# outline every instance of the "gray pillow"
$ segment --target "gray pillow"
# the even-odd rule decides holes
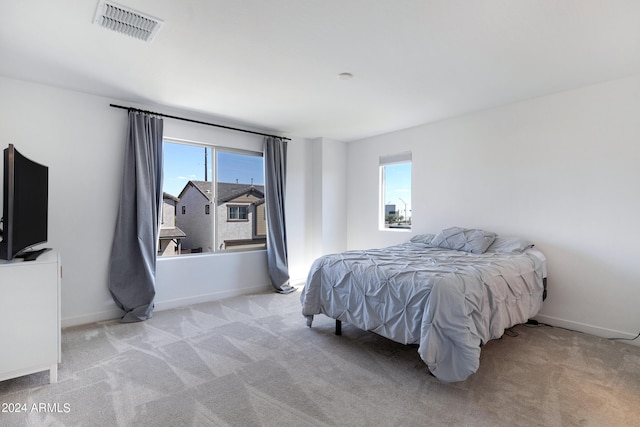
[[[435,236],[431,242],[432,246],[463,251],[478,254],[483,254],[494,241],[497,238],[495,233],[477,229],[466,229],[458,227],[452,227],[443,230]]]
[[[420,234],[415,236],[410,239],[410,242],[415,243],[428,244],[426,245],[430,244],[435,236],[435,234]]]
[[[488,247],[486,252],[499,253],[521,253],[525,250],[534,246],[530,241],[521,238],[503,237],[498,236],[490,246]]]

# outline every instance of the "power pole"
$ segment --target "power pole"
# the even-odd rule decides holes
[[[208,181],[208,170],[207,157],[208,159],[207,153],[207,149],[205,146],[204,151],[204,180],[205,182]]]

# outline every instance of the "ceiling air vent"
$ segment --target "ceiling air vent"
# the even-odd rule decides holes
[[[164,22],[159,19],[118,4],[110,1],[99,0],[93,23],[100,26],[147,42],[152,41]]]

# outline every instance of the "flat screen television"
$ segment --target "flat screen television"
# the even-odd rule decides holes
[[[48,238],[48,167],[35,162],[20,154],[13,145],[9,144],[8,148],[4,149],[3,192],[2,239],[0,243],[0,259],[11,260],[16,257],[23,257],[27,259],[33,259],[41,250],[30,252],[33,246],[46,242]]]

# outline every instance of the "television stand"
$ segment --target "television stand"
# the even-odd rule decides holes
[[[58,250],[50,250],[33,262],[24,262],[20,260],[6,261],[0,260],[0,333],[0,341],[2,348],[0,352],[0,381],[42,371],[49,371],[49,382],[54,384],[57,380],[58,364],[61,360],[60,288],[62,270],[60,256]]]

